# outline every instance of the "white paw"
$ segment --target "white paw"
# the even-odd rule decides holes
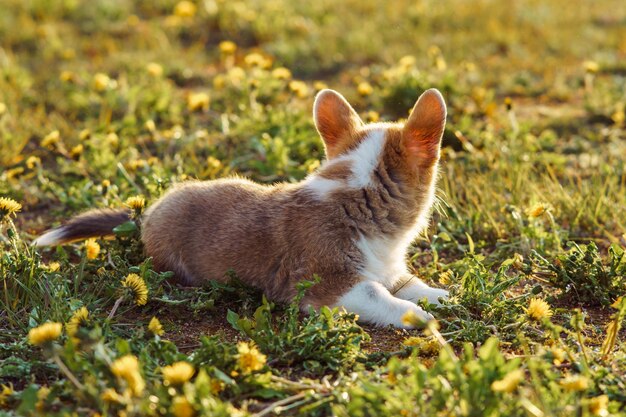
[[[364,281],[356,285],[342,296],[334,306],[345,308],[347,311],[355,313],[359,315],[361,320],[376,325],[385,326],[390,324],[396,327],[410,329],[418,327],[434,317],[423,310],[413,302],[392,296],[387,289],[383,287],[381,283]]]
[[[396,297],[416,303],[425,298],[427,299],[430,304],[441,305],[440,299],[446,300],[450,293],[446,290],[429,287],[427,285],[420,282],[420,283],[413,284],[400,289],[395,295]]]
[[[442,300],[444,301],[448,299],[450,293],[446,290],[435,288],[429,288],[427,294],[425,295],[430,303],[433,304],[440,305]]]

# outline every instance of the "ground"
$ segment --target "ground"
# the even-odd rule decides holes
[[[626,404],[626,351],[623,345],[626,283],[626,175],[623,168],[626,151],[626,10],[618,0],[582,1],[573,6],[564,0],[500,2],[483,0],[365,2],[321,0],[316,2],[256,1],[7,0],[0,15],[0,361],[0,415],[238,415],[584,415],[624,415]],[[449,111],[444,138],[436,208],[428,232],[414,241],[407,262],[424,281],[451,290],[451,299],[440,307],[424,305],[438,320],[415,331],[357,325],[354,316],[325,310],[305,316],[292,305],[273,305],[234,278],[230,284],[187,288],[172,283],[168,274],[154,271],[138,240],[138,221],[127,224],[111,239],[35,250],[29,243],[46,229],[88,208],[132,206],[137,216],[174,182],[241,175],[262,183],[299,182],[324,160],[323,147],[311,121],[314,93],[328,87],[343,93],[366,122],[403,120],[421,92],[433,87],[443,92]]]

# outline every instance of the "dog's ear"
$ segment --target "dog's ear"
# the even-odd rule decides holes
[[[364,124],[359,116],[342,95],[335,91],[328,89],[324,89],[317,94],[313,109],[315,125],[325,145],[326,154],[329,159],[334,158],[350,147],[351,143],[355,140],[355,132]]]
[[[406,123],[403,129],[403,146],[409,157],[415,161],[415,163],[421,166],[426,166],[434,164],[439,158],[441,140],[445,127],[447,111],[443,97],[437,89],[429,89],[421,95],[414,106]]]

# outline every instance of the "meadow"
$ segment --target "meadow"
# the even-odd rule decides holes
[[[626,348],[622,326],[626,315],[626,9],[619,0],[524,0],[374,1],[195,0],[2,0],[0,20],[0,416],[501,416],[626,416]],[[45,230],[84,210],[96,207],[132,207],[136,218],[174,182],[241,175],[262,183],[297,182],[317,168],[325,154],[312,120],[312,100],[319,89],[332,88],[344,94],[366,121],[394,121],[405,118],[421,91],[438,87],[448,103],[448,124],[444,135],[437,205],[428,233],[414,241],[408,262],[420,278],[452,293],[443,306],[422,305],[438,319],[415,331],[359,325],[354,315],[326,308],[304,316],[296,306],[272,303],[239,282],[235,272],[227,286],[209,281],[199,289],[173,285],[167,272],[156,272],[142,251],[137,220],[116,228],[116,238],[91,240],[53,248],[32,248],[29,243]],[[301,297],[315,277],[301,285]]]

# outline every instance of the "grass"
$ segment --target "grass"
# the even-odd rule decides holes
[[[20,212],[0,203],[0,415],[175,415],[331,415],[598,416],[626,414],[626,351],[622,326],[625,313],[626,179],[623,156],[626,152],[626,12],[618,0],[584,1],[574,7],[562,0],[505,3],[485,0],[362,2],[221,1],[176,2],[6,0],[0,20],[0,196],[22,204]],[[425,305],[439,320],[422,330],[404,331],[357,325],[354,316],[327,309],[304,316],[293,305],[274,305],[238,282],[187,289],[168,283],[169,273],[157,273],[143,254],[136,227],[122,227],[115,239],[42,250],[31,249],[29,242],[45,229],[88,207],[122,207],[131,197],[142,196],[149,205],[172,184],[189,178],[212,179],[237,174],[262,182],[299,181],[318,166],[324,151],[310,119],[314,92],[327,86],[341,91],[367,121],[404,118],[421,91],[434,86],[443,92],[449,107],[436,212],[428,235],[415,241],[409,262],[420,277],[451,290],[451,300],[439,307]],[[121,284],[131,274],[148,289],[146,305],[141,300],[141,285]],[[46,322],[74,323],[58,332]]]

